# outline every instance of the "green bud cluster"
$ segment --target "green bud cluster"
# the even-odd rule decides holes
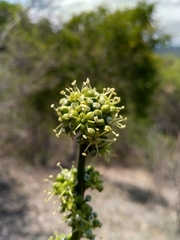
[[[86,168],[85,169],[84,179],[84,183],[87,189],[88,188],[95,189],[99,191],[100,193],[103,189],[103,182],[101,178],[101,176],[99,172],[100,171],[95,170],[93,166],[92,167],[91,165]]]
[[[59,100],[59,105],[56,109],[53,104],[50,106],[56,110],[58,117],[59,125],[55,130],[57,138],[62,132],[68,134],[80,144],[85,144],[87,147],[83,153],[85,157],[87,153],[91,153],[93,156],[100,155],[104,155],[110,152],[109,147],[112,143],[116,141],[116,137],[120,136],[112,130],[114,126],[121,128],[126,127],[121,122],[125,120],[119,113],[121,109],[124,109],[124,106],[120,107],[115,106],[120,102],[120,98],[116,96],[115,88],[104,88],[102,93],[99,93],[96,88],[92,88],[88,78],[87,81],[83,83],[81,90],[77,87],[75,80],[72,84],[72,88],[66,88],[65,91],[60,92],[65,96]],[[114,134],[115,137],[110,137],[110,134]]]
[[[48,180],[52,185],[52,189],[48,193],[50,196],[48,200],[54,195],[58,196],[61,203],[61,207],[57,211],[63,213],[63,221],[67,222],[68,226],[71,226],[74,230],[72,231],[77,231],[81,233],[83,238],[84,237],[88,239],[94,240],[95,236],[92,229],[99,227],[103,224],[99,221],[97,213],[93,211],[93,209],[90,205],[91,197],[90,195],[82,196],[77,194],[76,188],[77,182],[78,184],[77,177],[77,170],[73,165],[70,170],[64,169],[58,164],[60,166],[61,172],[57,174],[53,182],[51,179],[53,177],[52,174]],[[84,184],[86,189],[90,188],[91,189],[96,189],[99,191],[103,191],[103,183],[100,173],[91,166],[89,166],[84,169]],[[60,234],[60,235],[56,232],[55,236],[48,239],[51,240],[66,240],[71,239],[71,234],[67,235]]]
[[[54,236],[49,237],[49,239],[47,240],[70,240],[71,239],[71,235],[60,234],[56,231],[55,230]]]

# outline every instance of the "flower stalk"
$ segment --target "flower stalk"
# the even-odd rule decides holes
[[[86,156],[82,155],[86,147],[86,145],[85,144],[81,144],[79,148],[79,155],[77,167],[77,180],[78,182],[75,188],[76,188],[77,195],[82,196],[80,197],[84,198],[85,187],[84,182],[84,173],[86,162]],[[71,240],[80,240],[82,236],[82,233],[79,231],[77,229],[77,232],[75,227],[73,227],[72,235]],[[79,205],[78,207],[80,207]]]
[[[72,87],[67,88],[60,92],[63,96],[59,102],[59,106],[55,108],[54,104],[50,105],[57,113],[59,123],[58,127],[53,130],[58,138],[63,133],[70,135],[71,138],[79,144],[79,156],[77,164],[77,169],[74,165],[69,169],[64,169],[58,164],[60,171],[52,182],[52,175],[48,180],[51,184],[51,189],[48,191],[49,199],[54,195],[58,197],[61,206],[58,211],[63,214],[63,221],[67,223],[72,229],[71,233],[67,234],[60,234],[55,231],[55,235],[50,237],[49,240],[77,240],[84,239],[95,240],[95,235],[92,230],[103,225],[99,220],[97,212],[95,212],[89,203],[91,200],[91,195],[85,195],[85,191],[88,189],[97,189],[100,193],[103,189],[103,182],[100,173],[91,165],[86,167],[86,159],[87,155],[96,156],[106,156],[111,153],[110,151],[110,147],[116,140],[119,134],[115,132],[114,127],[123,128],[126,126],[121,123],[125,120],[120,113],[124,106],[115,106],[120,102],[120,98],[115,95],[117,95],[114,88],[104,88],[101,94],[96,89],[91,87],[89,79],[83,83],[81,90],[76,84],[76,80],[72,83]]]

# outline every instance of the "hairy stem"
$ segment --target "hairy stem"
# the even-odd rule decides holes
[[[79,155],[77,167],[77,177],[78,183],[76,187],[77,194],[83,197],[84,197],[85,188],[84,181],[84,172],[86,161],[86,156],[83,156],[82,154],[86,148],[86,145],[82,144],[81,143],[79,151]],[[80,232],[74,228],[71,230],[73,230],[73,234],[72,235],[71,240],[80,240],[82,236],[82,232]]]

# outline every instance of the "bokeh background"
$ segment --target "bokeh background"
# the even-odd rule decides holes
[[[134,1],[51,1],[47,0],[17,1],[0,1],[0,160],[0,240],[30,239],[35,240],[47,239],[56,229],[60,231],[69,231],[60,221],[61,216],[52,214],[57,207],[50,202],[45,204],[43,189],[50,187],[44,180],[50,174],[57,174],[58,170],[56,163],[60,161],[63,167],[69,167],[76,158],[78,151],[78,147],[71,138],[62,135],[58,140],[52,131],[58,124],[55,112],[49,107],[53,102],[56,106],[61,97],[60,91],[69,85],[76,78],[79,88],[86,79],[90,77],[91,85],[101,91],[103,87],[115,87],[118,94],[121,98],[121,105],[125,105],[125,110],[121,113],[128,118],[125,129],[119,131],[120,135],[112,150],[115,155],[108,164],[103,158],[97,159],[88,159],[88,163],[95,164],[103,174],[105,185],[105,191],[101,194],[92,192],[94,208],[98,210],[104,226],[97,231],[97,239],[148,240],[179,240],[180,226],[180,30],[180,5],[179,1],[146,1],[142,2]]]

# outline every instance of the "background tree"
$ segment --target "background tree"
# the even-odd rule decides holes
[[[130,104],[126,103],[128,107],[129,112],[134,109],[137,114],[145,115],[146,107],[151,103],[151,98],[158,84],[158,79],[156,78],[157,70],[157,58],[153,51],[159,44],[163,44],[167,39],[166,35],[160,34],[158,29],[152,18],[154,9],[154,4],[139,3],[137,7],[121,11],[119,10],[113,13],[108,12],[105,8],[100,8],[96,11],[88,13],[83,13],[72,18],[69,22],[64,25],[61,35],[67,37],[67,31],[71,31],[71,37],[75,37],[79,39],[79,51],[76,45],[74,52],[72,46],[70,47],[71,57],[68,62],[71,64],[70,72],[76,70],[80,80],[81,79],[88,75],[92,79],[100,79],[112,86],[114,85],[118,86],[118,90],[124,95],[123,100],[127,99]],[[79,64],[83,62],[82,68],[78,68]]]
[[[9,125],[3,121],[4,134],[7,141],[16,142],[16,148],[27,158],[34,163],[38,159],[42,164],[46,164],[48,159],[48,148],[50,151],[51,134],[50,132],[54,123],[54,116],[49,107],[52,102],[57,103],[59,99],[59,90],[68,85],[73,79],[77,79],[79,85],[89,76],[93,86],[100,90],[105,84],[111,87],[116,87],[117,92],[122,98],[122,103],[126,105],[126,111],[132,121],[136,115],[136,121],[146,114],[148,107],[151,103],[152,97],[158,85],[157,71],[158,65],[157,57],[153,51],[157,46],[166,42],[167,36],[160,33],[158,28],[153,20],[154,4],[139,3],[134,9],[118,10],[114,12],[110,12],[106,9],[101,7],[96,10],[87,13],[85,12],[73,17],[67,22],[54,29],[48,18],[42,18],[38,21],[33,22],[30,18],[27,11],[21,6],[16,4],[5,4],[4,2],[0,5],[0,9],[4,9],[4,3],[8,12],[13,8],[14,14],[18,15],[18,23],[11,29],[10,34],[7,34],[4,42],[6,51],[0,53],[6,64],[1,63],[2,75],[1,79],[4,90],[3,104],[5,105],[6,113],[6,119],[9,119]],[[129,143],[123,141],[122,149],[130,148]],[[123,153],[119,151],[119,156],[123,157]],[[15,22],[12,17],[8,22]],[[7,26],[4,19],[3,28]],[[20,147],[22,142],[24,147]]]

